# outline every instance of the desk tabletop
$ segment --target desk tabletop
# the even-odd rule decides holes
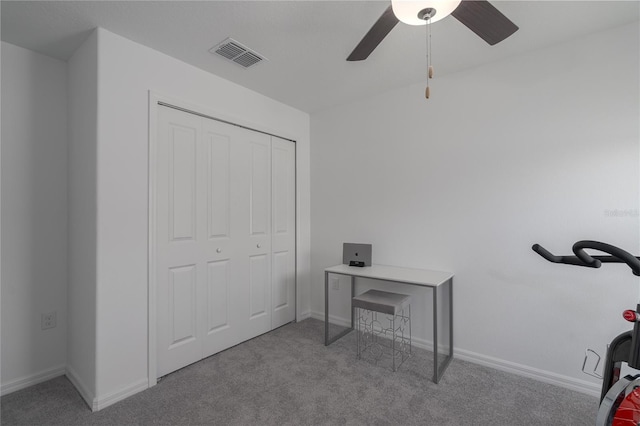
[[[341,264],[326,268],[325,272],[352,276],[404,283],[430,287],[436,287],[445,283],[455,275],[449,272],[410,268],[375,264],[370,266],[362,267],[349,266],[345,264]]]

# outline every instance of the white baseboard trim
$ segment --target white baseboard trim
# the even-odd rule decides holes
[[[73,368],[67,365],[66,368],[66,375],[70,382],[71,382],[90,408],[94,411],[93,407],[94,397],[93,392],[91,392],[80,378]]]
[[[333,315],[329,315],[329,322],[332,324],[338,325],[339,326],[350,327],[351,323],[351,319],[345,319],[341,317]],[[325,318],[324,316],[324,312],[320,313],[311,311],[313,312],[310,313],[310,317],[314,319],[320,320],[324,322]]]
[[[139,380],[139,381],[102,397],[95,397],[93,393],[86,386],[72,368],[67,365],[66,374],[70,381],[76,388],[91,410],[94,412],[98,411],[116,403],[134,394],[149,388],[149,382],[147,378]]]
[[[66,370],[64,365],[60,365],[37,373],[12,380],[6,383],[2,383],[0,387],[0,395],[5,395],[46,381],[60,376],[65,375]]]
[[[521,376],[575,391],[599,398],[601,391],[600,385],[586,381],[513,362],[454,347],[454,357],[465,361]],[[412,336],[412,344],[416,347],[430,351],[433,351],[433,342]],[[332,324],[348,327],[350,324],[350,319],[346,319],[330,315],[329,319]],[[310,317],[324,322],[324,312],[320,312],[312,311]],[[446,353],[448,347],[439,345],[440,353]]]
[[[306,310],[308,311],[301,312],[300,311],[297,321],[301,321],[306,319],[310,317],[311,316],[311,312],[310,310]]]
[[[116,403],[148,388],[149,388],[149,382],[147,378],[144,378],[119,390],[106,395],[105,397],[94,398],[92,406],[92,411],[98,411]]]
[[[454,357],[466,361],[514,374],[575,391],[595,397],[600,397],[601,389],[600,385],[571,377],[504,360],[480,354],[470,351],[454,348]]]
[[[310,311],[310,317],[317,320],[324,321],[324,312],[322,312]],[[342,321],[342,319],[339,320]]]

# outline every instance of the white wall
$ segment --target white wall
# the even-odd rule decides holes
[[[426,102],[422,83],[312,115],[312,315],[323,317],[323,268],[341,262],[341,242],[372,242],[374,263],[454,271],[455,356],[597,394],[600,383],[580,372],[585,348],[592,348],[604,355],[606,343],[629,326],[620,317],[621,310],[635,307],[638,296],[638,281],[624,265],[606,265],[599,270],[549,264],[529,249],[536,242],[556,253],[569,255],[572,244],[579,239],[596,239],[620,246],[633,253],[639,253],[639,32],[637,23],[478,68],[431,80],[431,99]],[[428,292],[403,287],[413,295],[414,335],[423,343],[432,339],[424,324],[431,312]],[[345,306],[332,313],[347,318]]]
[[[148,162],[149,90],[200,106],[219,116],[297,140],[297,200],[299,232],[297,265],[299,282],[298,307],[299,316],[309,315],[309,115],[102,29],[98,29],[98,72],[97,229],[97,367],[95,408],[101,408],[146,387],[149,379],[147,372],[148,212]]]
[[[64,373],[66,352],[67,314],[66,292],[67,282],[67,199],[66,174],[67,160],[66,64],[62,62],[7,43],[2,42],[1,118],[2,136],[1,190],[2,196],[2,330],[2,394],[10,392]],[[41,330],[41,313],[57,312],[57,327],[46,330]]]
[[[74,54],[68,63],[69,161],[68,179],[69,201],[69,284],[68,288],[69,326],[67,346],[67,375],[90,405],[96,393],[96,285],[97,279],[96,265],[97,247],[96,242],[97,214],[96,205],[97,177],[97,132],[97,37],[94,32]]]

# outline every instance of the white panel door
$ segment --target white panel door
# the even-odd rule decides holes
[[[272,136],[272,295],[271,299],[272,319],[272,328],[278,327],[295,320],[295,270],[295,237],[296,233],[295,202],[295,143]]]
[[[206,221],[208,229],[205,246],[208,265],[206,304],[207,324],[203,337],[203,358],[270,330],[270,312],[265,309],[265,297],[271,293],[270,270],[262,266],[270,256],[270,162],[270,136],[213,120],[202,118],[204,150],[207,161],[207,206]]]
[[[271,330],[271,167],[271,142],[269,136],[255,133],[248,135],[247,145],[249,152],[247,156],[249,169],[248,175],[249,181],[248,201],[249,205],[249,227],[247,237],[247,250],[249,293],[249,310],[242,311],[249,328],[249,335],[255,336]]]
[[[200,278],[202,274],[201,256],[202,248],[198,236],[198,205],[200,197],[198,193],[199,147],[201,136],[201,123],[198,117],[159,107],[159,121],[157,155],[157,176],[158,190],[156,194],[157,217],[156,228],[156,249],[157,327],[157,342],[159,351],[158,372],[160,376],[201,359],[201,332],[200,328],[202,311],[198,304],[201,299]]]
[[[204,232],[202,249],[204,253],[206,264],[206,272],[202,286],[205,321],[202,339],[202,357],[208,356],[241,342],[243,327],[234,310],[242,301],[245,290],[236,284],[240,278],[239,273],[241,268],[243,247],[239,244],[238,237],[246,227],[244,218],[239,214],[247,207],[238,196],[243,190],[238,182],[242,172],[238,170],[237,164],[241,158],[238,136],[238,127],[201,118],[202,124],[202,156],[204,157],[205,179],[202,183],[205,192],[203,209],[202,226]]]
[[[156,224],[157,351],[158,377],[261,334],[295,319],[295,144],[260,133],[164,107],[159,107],[156,174]]]

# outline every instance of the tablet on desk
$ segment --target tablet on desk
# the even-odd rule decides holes
[[[352,266],[371,266],[372,252],[372,244],[348,243],[343,243],[343,263]]]

